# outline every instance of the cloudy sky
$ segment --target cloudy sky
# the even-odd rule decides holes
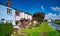
[[[19,10],[20,10],[31,13],[32,14],[36,12],[44,12],[46,16],[45,15],[45,19],[54,19],[52,20],[56,19],[60,19],[60,0],[11,0],[11,7],[15,8]],[[1,3],[6,5],[6,0],[0,0],[0,4]]]

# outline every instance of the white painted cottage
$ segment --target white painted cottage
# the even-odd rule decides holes
[[[5,22],[3,23],[7,22],[11,22],[14,26],[15,24],[15,9],[9,7],[2,4],[0,4],[0,22]]]
[[[14,25],[16,25],[16,21],[20,22],[21,18],[22,20],[23,18],[32,20],[32,15],[26,13],[18,10],[9,6],[11,5],[10,0],[8,0],[7,3],[7,5],[1,4],[0,2],[0,22],[5,22],[3,23],[10,22]]]
[[[24,12],[17,10],[15,12],[15,18],[16,24],[20,24],[20,21],[25,19],[26,20],[32,20],[32,15],[25,12]]]

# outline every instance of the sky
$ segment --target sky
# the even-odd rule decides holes
[[[56,19],[60,19],[60,0],[10,0],[11,2],[11,7],[12,7],[25,12],[30,12],[28,13],[34,14],[36,12],[41,12],[45,13],[45,19],[54,19],[52,20]],[[6,5],[6,0],[0,0],[0,4],[1,3]]]

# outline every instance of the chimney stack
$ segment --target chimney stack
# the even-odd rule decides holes
[[[11,4],[10,0],[7,0],[7,6],[10,7],[11,5]]]

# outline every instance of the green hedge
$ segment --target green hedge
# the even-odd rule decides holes
[[[60,21],[53,21],[53,23],[58,24],[60,24]]]
[[[13,27],[11,23],[0,23],[0,36],[10,36],[13,32]]]
[[[52,32],[48,32],[47,35],[48,36],[60,36],[60,33],[59,33],[55,31],[50,31]]]

